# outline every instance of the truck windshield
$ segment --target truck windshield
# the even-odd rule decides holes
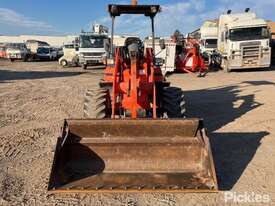
[[[217,48],[217,39],[206,39],[205,42],[205,48]]]
[[[250,40],[265,39],[269,38],[269,32],[267,28],[268,27],[252,27],[254,28],[249,28],[231,29],[229,32],[229,39],[232,41],[241,41]]]
[[[7,48],[16,49],[24,49],[25,47],[25,45],[23,44],[11,44],[13,43],[9,44],[8,43]]]
[[[99,37],[83,35],[84,36],[80,36],[80,47],[83,48],[104,48],[104,39],[106,38],[100,37]]]

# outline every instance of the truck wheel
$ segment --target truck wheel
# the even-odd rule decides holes
[[[83,64],[82,67],[82,69],[86,70],[87,69],[87,65],[85,64]]]
[[[227,59],[222,59],[222,67],[224,71],[228,73],[231,72],[231,69],[229,69],[229,64]]]
[[[111,116],[111,101],[110,94],[108,89],[100,89],[96,90],[87,90],[85,95],[84,104],[84,108],[83,112],[84,118],[98,118],[96,119],[110,118]]]
[[[30,55],[28,58],[28,61],[33,62],[34,60],[34,55]]]
[[[230,74],[231,70],[229,67],[229,61],[227,59],[225,62],[225,69],[228,74],[229,72]]]
[[[64,59],[60,61],[60,65],[64,68],[68,66],[68,64],[67,60]]]
[[[14,62],[16,60],[14,59],[10,59],[11,62]]]
[[[180,88],[174,87],[164,87],[162,91],[162,105],[164,114],[162,115],[166,118],[181,118],[185,117],[186,109],[185,101],[183,92]]]

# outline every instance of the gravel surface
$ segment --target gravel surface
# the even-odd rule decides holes
[[[199,117],[203,118],[209,133],[219,184],[220,192],[213,194],[151,193],[68,195],[64,196],[56,195],[47,196],[47,185],[54,153],[56,139],[60,133],[60,129],[65,118],[82,118],[83,96],[86,88],[96,88],[98,81],[102,78],[103,70],[97,69],[84,71],[79,68],[62,69],[54,62],[36,62],[32,63],[0,61],[0,201],[0,205],[104,205],[117,206],[115,205],[140,206],[150,205],[161,206],[188,205],[249,205],[253,203],[236,203],[232,201],[225,203],[224,192],[231,191],[240,194],[252,194],[269,195],[270,201],[266,205],[275,205],[275,199],[275,83],[275,70],[263,70],[227,73],[221,72],[210,73],[204,78],[196,78],[187,74],[174,74],[168,78],[172,85],[181,87],[185,91],[188,117]]]

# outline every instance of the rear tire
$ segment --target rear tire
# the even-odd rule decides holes
[[[87,65],[85,64],[83,64],[82,67],[83,70],[86,70],[87,69]]]
[[[64,59],[60,61],[61,66],[64,68],[68,66],[68,62]]]
[[[28,61],[33,62],[35,58],[34,55],[30,55],[28,58]]]
[[[110,118],[111,116],[111,101],[110,94],[108,89],[100,89],[96,90],[87,90],[85,96],[84,103],[84,107],[83,114],[84,118],[95,118],[99,119]]]
[[[166,118],[183,118],[185,117],[186,109],[185,101],[183,92],[180,88],[172,87],[164,87],[162,91],[162,97],[163,117]]]
[[[223,59],[223,70],[228,73],[232,72],[231,71],[231,69],[229,67],[229,61],[227,59]]]

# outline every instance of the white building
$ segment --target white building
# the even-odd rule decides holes
[[[64,45],[65,44],[70,43],[76,39],[74,38],[78,36],[76,35],[57,36],[52,36],[34,35],[24,35],[12,36],[8,36],[0,35],[0,43],[23,43],[27,41],[28,40],[35,40],[42,41],[46,42],[52,46],[56,47],[60,47]]]

